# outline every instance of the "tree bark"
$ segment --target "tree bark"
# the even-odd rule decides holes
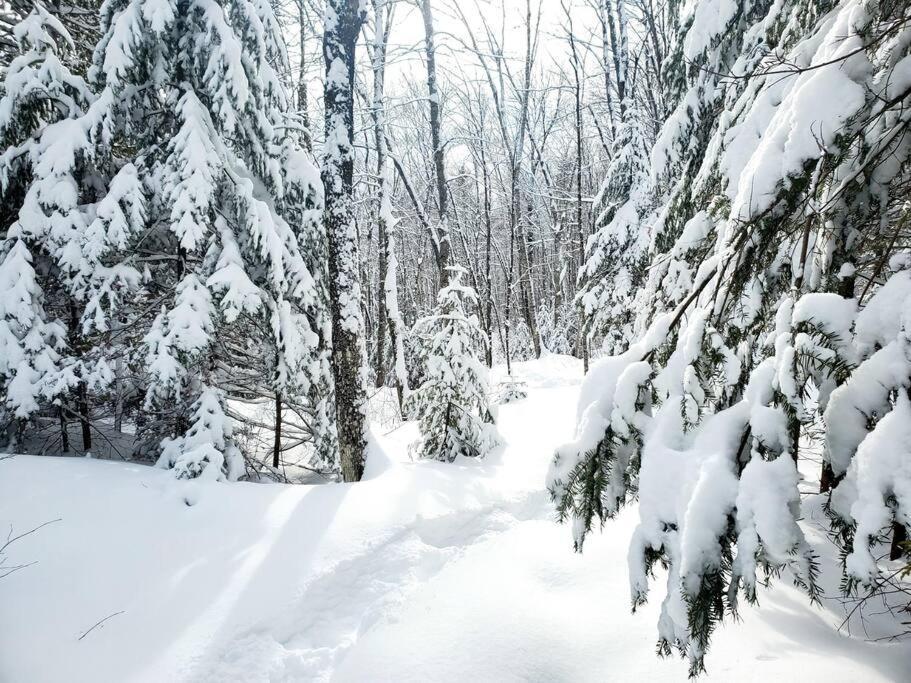
[[[310,128],[309,107],[309,100],[307,86],[306,71],[306,30],[307,20],[305,6],[305,0],[297,0],[300,59],[300,70],[297,89],[298,99],[298,108],[303,128],[303,145],[308,152],[312,152],[312,144]]]
[[[425,33],[427,80],[433,163],[435,175],[439,224],[435,232],[437,244],[436,254],[441,287],[449,281],[445,270],[451,263],[451,248],[447,220],[448,216],[447,207],[448,196],[445,173],[444,152],[441,140],[441,122],[440,97],[437,82],[435,54],[435,38],[431,0],[422,0],[422,15]]]
[[[92,446],[91,429],[89,418],[89,408],[88,389],[85,380],[81,379],[76,387],[76,404],[77,416],[80,423],[83,448],[85,452],[90,451]],[[72,348],[75,353],[84,353],[83,339],[80,333],[79,314],[75,303],[71,300],[69,304],[70,324],[70,336]]]
[[[80,423],[83,449],[86,452],[90,451],[92,447],[91,430],[89,418],[89,406],[87,386],[83,380],[77,386],[77,409]]]
[[[344,482],[359,481],[363,474],[366,445],[365,421],[366,391],[361,379],[365,361],[363,320],[360,311],[361,294],[358,273],[357,243],[353,219],[353,93],[356,43],[366,11],[358,0],[327,0],[323,50],[326,68],[324,101],[326,138],[322,175],[325,192],[324,220],[329,250],[329,284],[332,321],[332,354],[340,464]]]
[[[583,223],[583,194],[582,190],[583,180],[583,132],[582,109],[582,84],[580,72],[580,64],[571,22],[569,28],[569,40],[572,57],[572,64],[574,76],[574,84],[576,143],[576,195],[575,218],[577,234],[579,255],[579,267],[585,264],[585,237]],[[589,357],[587,339],[587,323],[584,309],[580,308],[579,345],[583,361],[583,370],[587,373],[589,366]],[[618,78],[618,90],[622,98],[621,83]],[[614,35],[613,22],[611,18],[611,35]],[[621,105],[621,118],[624,111]]]
[[[607,107],[612,140],[617,138],[615,117],[612,99],[611,79],[610,70],[610,56],[612,51],[609,33],[609,23],[612,22],[609,6],[610,0],[601,0],[599,15],[602,29],[602,55],[604,72],[605,88],[605,98]]]
[[[273,468],[277,470],[280,465],[281,444],[282,424],[282,408],[281,395],[280,391],[276,391],[274,399],[275,414],[274,429],[273,458]]]
[[[485,248],[486,312],[485,317],[488,340],[486,348],[486,360],[488,367],[492,367],[493,363],[492,344],[492,318],[493,292],[491,275],[492,229],[490,187],[490,180],[486,160],[486,156],[483,136],[479,136],[481,140],[481,160],[483,182],[485,233]]]
[[[61,433],[61,448],[63,453],[69,453],[69,441],[68,428],[66,416],[66,408],[61,404],[58,409],[59,413],[59,418]]]
[[[386,382],[386,339],[388,326],[386,300],[386,287],[388,264],[387,254],[388,244],[385,205],[386,193],[390,190],[386,186],[386,158],[384,90],[386,47],[386,0],[373,0],[375,21],[372,61],[373,81],[372,114],[376,152],[376,171],[378,185],[377,200],[378,277],[379,283],[377,294],[377,329],[375,355],[375,385],[382,388]]]
[[[905,552],[903,546],[908,540],[907,530],[900,522],[896,521],[893,524],[893,535],[890,550],[890,555],[889,559],[892,561],[898,560]]]

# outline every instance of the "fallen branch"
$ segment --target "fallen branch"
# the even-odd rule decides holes
[[[122,610],[111,614],[105,617],[96,623],[81,635],[78,639],[80,641],[84,638],[93,630],[101,625],[108,620],[125,612],[126,611]]]

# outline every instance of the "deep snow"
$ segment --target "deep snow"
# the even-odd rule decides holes
[[[686,680],[686,663],[653,655],[659,599],[630,615],[626,553],[637,516],[633,507],[588,540],[584,554],[573,554],[570,529],[555,524],[543,483],[554,449],[573,435],[581,367],[573,358],[553,356],[515,366],[515,376],[528,384],[529,398],[500,408],[499,429],[507,446],[484,461],[410,462],[407,447],[417,436],[413,423],[392,430],[376,427],[378,446],[368,465],[368,480],[355,485],[304,486],[174,481],[169,473],[140,465],[87,459],[20,456],[0,460],[0,523],[19,533],[52,519],[60,519],[9,547],[6,564],[36,563],[0,580],[0,681],[281,681],[304,680],[375,681],[535,681]],[[783,579],[760,593],[761,609],[742,607],[743,622],[723,626],[713,639],[705,680],[897,681],[911,679],[911,644],[873,643],[836,631],[845,613],[830,587],[824,609],[814,608]],[[831,578],[837,574],[831,545],[824,539],[818,499],[806,501],[804,529]],[[880,636],[875,620],[867,622],[869,638]]]

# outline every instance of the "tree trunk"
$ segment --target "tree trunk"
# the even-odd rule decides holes
[[[298,110],[301,117],[301,123],[303,127],[303,145],[308,152],[312,152],[309,112],[309,103],[306,74],[306,29],[307,21],[305,9],[305,0],[297,0],[300,59],[300,70],[297,89],[298,99]]]
[[[524,255],[525,283],[523,294],[526,323],[529,329],[535,357],[540,358],[542,351],[542,345],[535,312],[537,311],[537,299],[535,294],[534,275],[534,250],[532,228],[533,205],[529,196],[527,207],[527,220],[521,246]]]
[[[405,329],[398,303],[397,268],[397,261],[395,253],[395,238],[396,230],[394,226],[390,226],[387,242],[385,246],[388,268],[384,288],[386,296],[386,307],[388,312],[390,341],[394,356],[394,368],[395,384],[400,412],[404,418],[404,404],[409,392],[409,388],[404,348]]]
[[[59,407],[59,418],[61,433],[61,447],[63,453],[69,453],[69,441],[68,428],[66,416],[66,410],[62,403]]]
[[[373,0],[375,20],[372,61],[373,85],[372,114],[376,152],[376,164],[378,189],[377,193],[378,271],[379,285],[377,295],[377,331],[374,368],[377,388],[386,384],[386,341],[388,322],[386,299],[387,295],[386,287],[388,264],[387,210],[388,194],[386,167],[385,115],[384,86],[386,50],[386,0]]]
[[[492,347],[492,320],[493,292],[491,275],[492,229],[490,192],[490,181],[487,166],[483,137],[481,137],[481,159],[483,182],[484,204],[485,236],[486,251],[485,256],[486,306],[486,332],[488,339],[486,350],[486,360],[488,367],[492,367],[493,362]]]
[[[435,53],[435,37],[431,4],[431,0],[422,0],[422,15],[425,33],[427,80],[433,163],[435,174],[439,225],[436,231],[437,249],[436,253],[441,287],[449,281],[445,270],[451,263],[451,248],[447,220],[447,191],[444,162],[444,152],[441,141],[441,124],[440,97],[437,84]]]
[[[366,11],[358,0],[327,0],[323,49],[326,67],[324,96],[326,140],[322,174],[325,196],[324,220],[329,250],[329,284],[332,321],[332,353],[340,463],[344,482],[358,481],[363,474],[366,444],[365,423],[366,393],[361,377],[364,366],[364,327],[360,309],[361,297],[356,236],[353,219],[353,92],[356,42]]]
[[[76,387],[76,404],[77,416],[80,423],[83,448],[85,452],[90,451],[92,446],[91,429],[89,418],[89,405],[87,384],[84,380],[80,380]],[[69,328],[72,348],[75,353],[82,353],[84,349],[80,332],[79,315],[75,302],[71,300],[69,304],[70,324]]]
[[[893,561],[900,559],[905,552],[903,545],[908,541],[907,530],[904,525],[897,521],[893,522],[893,534],[889,559]]]
[[[114,418],[114,430],[118,433],[122,433],[122,422],[124,410],[124,383],[123,379],[124,373],[124,363],[122,358],[118,358],[116,363],[115,372],[116,379],[115,384],[116,398]]]
[[[510,317],[511,313],[512,287],[514,268],[515,236],[515,229],[513,225],[510,234],[509,250],[510,248],[508,270],[506,280],[506,292],[505,301],[504,320],[505,354],[506,358],[507,374],[511,374],[511,351],[510,347],[511,327]]]
[[[281,444],[282,424],[282,408],[281,395],[280,391],[276,391],[274,399],[275,411],[274,432],[273,455],[273,468],[277,470],[280,465]]]
[[[89,405],[87,387],[86,383],[83,381],[77,385],[77,407],[81,429],[83,450],[86,452],[90,451],[92,447],[91,428],[89,418]]]
[[[381,216],[378,220],[378,236],[379,286],[377,290],[377,330],[374,365],[375,373],[375,387],[384,387],[386,383],[386,349],[385,345],[388,327],[385,284],[388,270],[387,257],[387,241],[386,228],[384,220]]]
[[[604,0],[608,14],[607,18],[612,50],[615,73],[615,79],[618,97],[620,121],[624,121],[626,117],[626,49],[626,30],[625,23],[622,13],[622,0],[616,0],[616,15],[611,0]]]
[[[612,20],[609,5],[610,0],[601,0],[600,12],[599,10],[602,29],[602,55],[604,71],[605,89],[605,98],[607,107],[612,139],[616,140],[617,136],[615,117],[612,99],[610,68],[610,55],[612,51],[609,35],[609,24]]]
[[[583,222],[583,139],[582,100],[582,87],[579,57],[576,47],[575,38],[570,24],[569,40],[572,56],[574,79],[576,146],[576,195],[575,218],[577,233],[579,256],[579,267],[585,264],[585,238]],[[579,345],[583,361],[583,369],[587,374],[589,366],[589,358],[587,338],[587,323],[584,309],[580,308]],[[618,90],[621,96],[621,118],[623,114],[621,83],[618,78]],[[613,38],[613,21],[611,20],[611,34]]]

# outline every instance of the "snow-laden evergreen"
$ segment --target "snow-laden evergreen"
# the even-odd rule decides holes
[[[99,349],[100,335],[112,329],[112,314],[138,282],[139,272],[124,259],[144,215],[144,198],[137,189],[135,167],[124,163],[117,172],[106,143],[97,136],[93,111],[95,97],[83,79],[69,70],[64,57],[76,48],[64,25],[38,4],[13,31],[21,51],[7,70],[0,106],[0,195],[5,203],[13,203],[16,216],[0,248],[0,369],[3,409],[12,415],[11,447],[17,444],[26,420],[54,401],[63,422],[73,411],[70,393],[79,394],[75,408],[84,427],[84,448],[90,448],[88,391],[103,389],[112,380],[113,349]]]
[[[725,615],[736,611],[738,594],[753,602],[758,580],[784,569],[814,600],[818,597],[816,557],[799,528],[798,458],[803,430],[824,429],[823,487],[830,487],[848,472],[832,497],[833,521],[848,551],[846,577],[870,587],[880,573],[869,546],[885,536],[901,539],[908,520],[905,437],[899,428],[911,371],[904,348],[904,255],[895,241],[906,223],[911,83],[911,30],[905,8],[875,0],[758,2],[744,6],[721,0],[683,5],[675,47],[685,59],[669,61],[687,85],[666,73],[667,102],[682,93],[650,152],[654,205],[636,213],[637,239],[647,243],[639,286],[617,304],[614,292],[630,292],[627,271],[604,258],[628,231],[625,212],[608,213],[588,248],[586,309],[609,322],[596,331],[613,355],[594,364],[581,394],[577,439],[558,450],[547,483],[562,518],[572,520],[577,549],[596,522],[614,516],[621,505],[637,497],[640,521],[629,555],[633,607],[646,600],[651,569],[657,561],[670,568],[658,631],[660,653],[676,648],[690,659],[691,674],[701,671],[712,631]],[[894,278],[882,286],[887,259]],[[610,174],[602,198],[617,182]]]
[[[646,166],[646,146],[639,119],[640,113],[629,100],[625,112],[626,120],[620,124],[611,159],[604,181],[594,202],[597,213],[596,222],[601,228],[592,235],[586,246],[586,260],[579,272],[580,290],[579,297],[586,321],[585,334],[605,343],[611,349],[621,349],[633,333],[633,301],[643,282],[648,249],[647,234],[643,221],[653,207],[653,188]]]
[[[309,406],[316,453],[331,461],[335,433],[327,423],[328,408],[313,399],[331,400],[331,380],[328,375],[328,333],[323,280],[313,278],[320,251],[317,234],[322,187],[316,170],[300,146],[279,71],[289,66],[273,9],[266,1],[238,0],[232,2],[107,0],[102,7],[102,33],[91,74],[99,89],[98,116],[105,138],[134,149],[139,179],[150,203],[142,244],[146,273],[135,325],[151,315],[144,354],[137,348],[131,361],[147,368],[146,410],[157,417],[144,425],[148,444],[163,444],[160,463],[187,477],[200,473],[213,463],[221,476],[234,479],[245,470],[232,430],[231,395],[246,400],[275,396],[278,411],[289,402]],[[212,436],[204,449],[198,446],[202,433]],[[316,249],[308,263],[302,249]]]
[[[411,332],[421,343],[421,357],[425,370],[423,383],[409,396],[410,412],[418,420],[422,437],[417,449],[421,457],[451,462],[459,456],[484,457],[500,442],[488,393],[487,367],[483,360],[484,348],[488,342],[471,307],[477,306],[477,296],[472,288],[461,283],[466,271],[462,267],[453,266],[448,268],[449,283],[440,290],[437,309],[429,316],[418,321]]]

